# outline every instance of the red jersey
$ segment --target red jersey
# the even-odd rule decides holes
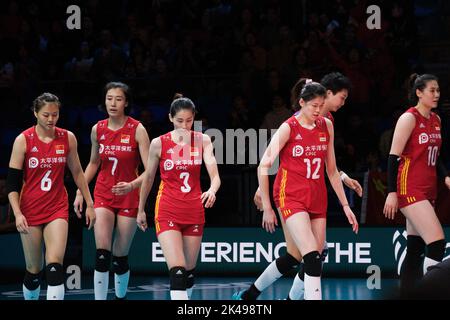
[[[68,219],[68,198],[66,190],[64,186],[64,173],[69,151],[68,131],[60,128],[55,127],[55,137],[50,143],[45,143],[38,138],[35,127],[32,127],[21,133],[25,136],[26,142],[26,149],[24,167],[24,184],[20,198],[20,208],[27,221],[30,226],[42,225],[58,218]]]
[[[95,207],[130,208],[137,208],[139,200],[139,189],[135,189],[125,195],[114,195],[111,190],[113,186],[119,182],[129,182],[135,179],[138,175],[138,168],[140,161],[140,155],[137,143],[135,137],[139,121],[132,118],[128,117],[123,127],[115,131],[108,128],[108,119],[102,120],[97,123],[97,141],[99,145],[99,153],[101,161],[101,167],[96,182],[94,193]]]
[[[160,136],[161,143],[162,147],[159,168],[160,169],[161,181],[155,206],[155,219],[158,230],[158,220],[168,220],[182,224],[200,224],[204,223],[204,209],[201,200],[202,191],[200,181],[200,172],[202,163],[203,147],[203,133],[191,131],[191,144],[187,144],[183,146],[177,144],[172,140],[170,132]]]
[[[274,184],[274,200],[277,206],[281,211],[284,218],[300,211],[305,211],[311,214],[316,214],[325,217],[327,208],[327,191],[324,176],[324,169],[328,146],[330,139],[328,130],[325,119],[322,117],[317,118],[315,128],[309,129],[302,127],[294,115],[284,122],[290,126],[290,136],[288,141],[280,152],[280,166]]]
[[[330,113],[332,112],[329,112],[325,115],[323,116],[326,118],[328,118],[332,123],[334,127],[334,118],[332,114]]]
[[[441,144],[441,125],[440,120],[436,114],[432,112],[429,119],[421,115],[416,108],[412,107],[405,112],[414,114],[416,123],[411,135],[404,148],[399,165],[397,180],[397,192],[399,200],[399,207],[404,207],[415,202],[426,200],[435,200],[437,193],[437,185],[436,162],[439,155]]]

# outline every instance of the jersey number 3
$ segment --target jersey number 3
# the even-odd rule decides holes
[[[180,174],[180,179],[184,180],[183,181],[183,186],[181,186],[181,190],[183,193],[187,193],[191,191],[191,187],[188,182],[189,176],[190,176],[188,172],[184,172]]]

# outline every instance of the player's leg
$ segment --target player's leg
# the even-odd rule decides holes
[[[27,234],[20,233],[21,240],[23,248],[26,266],[25,276],[23,282],[23,295],[25,300],[39,300],[41,278],[42,280],[44,258],[43,255],[43,241],[42,226],[30,226]]]
[[[68,231],[68,221],[64,219],[57,219],[48,223],[43,229],[43,234],[46,250],[45,254],[46,262],[46,278],[48,286],[47,289],[47,300],[63,300],[65,292],[63,262],[67,243]]]
[[[321,267],[323,267],[323,263],[327,255],[328,251],[328,247],[325,240],[326,219],[311,219],[311,225],[313,229],[313,233],[315,234],[318,245],[319,243],[319,248],[322,247],[321,258]],[[304,263],[300,263],[299,270],[295,277],[287,299],[288,300],[297,300],[304,299],[304,278],[305,276]],[[324,244],[323,246],[320,246],[320,242]]]
[[[109,271],[111,264],[111,257],[112,237],[115,221],[115,215],[112,209],[102,208],[95,208],[96,216],[96,222],[94,226],[94,231],[96,247],[96,258],[94,274],[94,292],[95,300],[106,300],[108,291],[109,279]]]
[[[305,298],[312,300],[321,300],[321,262],[319,250],[319,245],[317,242],[316,236],[313,232],[312,225],[308,213],[304,212],[300,212],[295,214],[294,214],[287,219],[286,224],[292,237],[303,256],[305,275],[304,283],[305,285]]]
[[[158,240],[160,244],[169,270],[170,284],[170,295],[172,300],[188,300],[187,290],[186,292],[187,284],[186,262],[183,247],[183,240],[181,232],[177,230],[168,230],[158,234]]]
[[[426,253],[423,268],[423,274],[427,272],[429,267],[441,262],[444,256],[446,243],[442,227],[432,205],[427,199],[423,201],[420,201],[404,208],[402,208],[402,212],[424,241],[426,245]]]
[[[285,275],[297,266],[298,266],[302,258],[300,253],[286,226],[283,218],[280,218],[281,224],[286,243],[287,252],[271,262],[253,284],[246,290],[237,292],[233,295],[233,299],[252,300],[256,300],[261,293],[268,287],[276,281],[282,276]],[[281,217],[280,211],[278,210],[279,213]]]
[[[130,274],[130,270],[128,262],[128,255],[135,233],[137,225],[136,224],[136,218],[134,217],[125,216],[118,214],[117,219],[115,235],[112,250],[112,270],[114,274],[115,294],[117,299],[123,299],[125,298],[128,286]]]
[[[199,252],[201,246],[202,236],[194,236],[190,235],[183,235],[183,249],[186,260],[187,284],[187,290],[188,298],[191,299],[194,284],[195,280],[195,274],[194,274]]]

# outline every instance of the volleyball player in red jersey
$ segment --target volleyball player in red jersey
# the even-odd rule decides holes
[[[302,79],[302,88],[298,97],[301,108],[299,113],[286,121],[274,135],[262,158],[258,171],[258,175],[263,207],[263,227],[269,232],[274,232],[277,220],[269,199],[268,171],[279,154],[280,165],[274,185],[274,201],[289,233],[298,250],[303,257],[304,265],[305,299],[321,299],[321,260],[320,253],[324,244],[325,236],[327,201],[327,193],[324,176],[324,164],[327,168],[327,173],[331,184],[342,205],[347,218],[355,233],[358,231],[358,222],[348,204],[336,166],[334,152],[334,137],[333,126],[330,120],[319,115],[326,95],[326,89],[320,84]]]
[[[438,80],[434,75],[426,74],[419,76],[415,74],[410,77],[410,99],[415,105],[402,114],[398,120],[395,129],[388,162],[388,194],[384,208],[384,215],[389,219],[394,219],[398,207],[406,219],[407,239],[407,247],[406,254],[401,271],[401,285],[402,293],[407,295],[422,275],[426,273],[429,267],[442,261],[444,256],[446,243],[442,227],[433,208],[437,193],[437,172],[444,180],[446,185],[450,190],[450,178],[439,156],[441,145],[441,119],[432,110],[437,107],[440,95]],[[426,252],[424,262],[422,255]]]
[[[14,213],[17,229],[20,233],[26,264],[26,272],[23,284],[23,293],[25,300],[39,300],[40,284],[44,260],[43,249],[45,244],[45,273],[48,286],[47,291],[47,300],[64,300],[64,278],[63,261],[67,242],[68,230],[68,199],[66,190],[64,186],[64,171],[66,164],[87,202],[86,222],[91,229],[95,222],[95,213],[93,207],[93,202],[82,170],[77,151],[77,141],[72,132],[56,127],[59,118],[60,104],[58,97],[50,93],[44,93],[34,100],[32,109],[37,120],[37,124],[21,133],[15,140],[9,165],[8,178],[8,197]]]
[[[112,259],[112,270],[114,274],[115,292],[116,299],[125,299],[130,275],[130,270],[128,262],[128,254],[136,229],[135,219],[137,214],[139,191],[143,176],[138,176],[138,167],[141,159],[148,159],[149,138],[147,132],[140,122],[127,115],[129,106],[130,97],[129,88],[126,84],[119,82],[110,82],[105,87],[105,105],[109,118],[100,121],[92,127],[91,138],[92,144],[90,161],[85,171],[85,176],[88,183],[93,179],[100,166],[100,171],[97,177],[94,192],[94,205],[97,215],[97,222],[94,229],[96,246],[96,262],[94,274],[94,292],[96,300],[106,300],[107,296],[109,280],[109,271]],[[83,200],[78,194],[74,203],[75,211],[81,211]],[[115,227],[115,235],[113,240],[114,225]]]
[[[146,200],[153,184],[158,165],[160,170],[161,180],[155,206],[155,219],[156,233],[169,269],[170,285],[170,295],[172,300],[183,300],[190,299],[194,282],[194,272],[201,243],[205,219],[204,208],[212,207],[216,199],[216,193],[220,186],[220,179],[211,141],[207,135],[191,130],[195,115],[195,104],[189,99],[177,94],[171,105],[169,117],[174,126],[174,130],[152,140],[150,147],[148,162],[140,195],[137,223],[141,230],[145,231],[147,227],[146,216],[144,210]],[[200,171],[202,162],[204,162],[210,178],[210,188],[202,194],[200,182]]]
[[[304,289],[304,277],[303,264],[300,263],[302,256],[297,247],[288,230],[285,226],[284,220],[280,218],[286,243],[287,250],[286,254],[282,255],[270,263],[269,265],[252,285],[248,289],[237,292],[233,295],[233,299],[251,300],[255,300],[261,293],[265,289],[276,281],[282,276],[288,273],[299,264],[300,268],[295,278],[291,289],[287,297],[288,300],[297,300],[302,298]],[[320,83],[326,88],[326,97],[323,106],[320,111],[320,115],[329,119],[334,126],[334,119],[331,112],[336,112],[344,105],[351,85],[349,79],[338,72],[334,72],[326,75],[322,78]],[[349,177],[345,172],[340,171],[341,180],[351,189],[355,191],[361,198],[362,195],[362,188],[358,181]],[[300,79],[291,90],[291,104],[294,109],[298,109],[298,99],[305,81],[304,79]],[[254,195],[254,201],[258,209],[262,211],[262,202],[259,187]],[[324,261],[328,252],[326,240],[320,257]],[[298,112],[294,115],[298,116]]]

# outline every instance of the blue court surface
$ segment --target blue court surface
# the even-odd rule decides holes
[[[322,280],[323,300],[386,300],[391,299],[398,286],[398,279],[381,279],[380,288],[368,289],[367,279],[361,278],[325,278]],[[192,300],[230,300],[232,295],[236,291],[247,288],[255,279],[250,277],[206,277],[198,276],[193,291]],[[132,275],[128,289],[127,300],[170,300],[168,277],[164,277],[148,275]],[[259,298],[261,300],[282,300],[286,298],[294,278],[282,278],[263,292]],[[83,275],[81,289],[66,290],[65,300],[94,300],[94,294],[92,280],[88,275]],[[0,300],[22,300],[22,284],[19,279],[17,283],[0,285]],[[113,277],[110,277],[108,299],[114,299],[114,284]],[[40,299],[45,300],[46,290],[43,286]]]

